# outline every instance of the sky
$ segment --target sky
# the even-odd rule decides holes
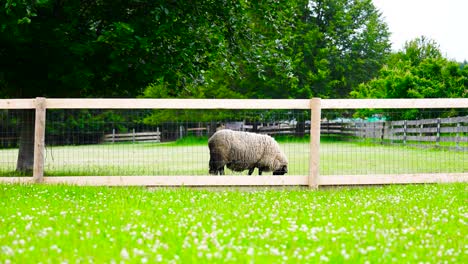
[[[387,24],[391,33],[392,49],[396,51],[402,49],[405,42],[414,39],[423,35],[437,42],[443,55],[449,59],[455,60],[461,62],[468,59],[468,0],[372,0],[374,4],[382,13],[382,17]]]

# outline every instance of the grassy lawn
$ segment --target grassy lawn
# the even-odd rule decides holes
[[[468,202],[468,183],[455,184],[390,186],[383,187],[326,189],[315,191],[301,189],[285,190],[260,189],[256,191],[177,189],[155,189],[29,185],[0,185],[0,263],[206,263],[341,263],[345,262],[362,263],[467,263]]]
[[[208,169],[209,152],[206,140],[192,142],[160,143],[115,144],[71,146],[54,146],[46,148],[46,174],[55,176],[70,175],[207,175]],[[383,146],[378,144],[332,141],[323,140],[321,144],[321,175],[373,174],[412,173],[456,173],[468,171],[468,152],[443,150],[426,149],[398,146]],[[308,175],[309,145],[307,141],[283,141],[279,143],[289,159],[289,175]],[[0,175],[14,175],[17,156],[17,149],[2,149],[0,153]],[[236,175],[247,175],[246,170],[242,173],[235,173],[227,170],[227,174]]]

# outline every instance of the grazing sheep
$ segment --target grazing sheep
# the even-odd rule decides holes
[[[234,131],[225,129],[216,132],[208,141],[210,152],[209,173],[215,175],[219,174],[224,176],[224,166],[234,171],[242,171],[248,169],[248,174],[251,175],[256,167],[259,171],[259,176],[264,171],[273,171],[273,175],[283,175],[288,172],[287,167],[288,161],[285,155],[281,150],[277,142],[271,136],[245,132]]]

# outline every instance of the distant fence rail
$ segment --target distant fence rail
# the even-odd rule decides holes
[[[468,131],[468,116],[463,117],[445,118],[414,120],[408,120],[389,122],[386,137],[391,140],[400,140],[405,143],[408,141],[433,142],[437,144],[441,142],[452,142],[458,144],[461,142],[468,142],[468,136],[465,135]]]
[[[405,120],[381,122],[354,122],[340,123],[322,122],[321,129],[321,134],[347,135],[361,138],[376,139],[382,143],[387,142],[399,142],[403,144],[417,145],[419,142],[424,144],[431,143],[436,146],[441,146],[440,142],[453,143],[457,149],[467,150],[459,144],[468,142],[468,116],[460,117],[412,120]]]
[[[381,143],[398,141],[404,144],[409,144],[416,145],[418,142],[431,143],[439,147],[441,142],[453,143],[458,149],[468,150],[460,146],[460,143],[464,143],[468,142],[468,116],[461,117],[441,118],[431,119],[407,120],[376,122],[357,121],[347,122],[321,121],[321,135],[339,135],[344,137],[349,136],[365,139],[375,139]],[[272,135],[292,135],[296,133],[296,127],[288,125],[278,125],[274,126],[261,126],[254,132]],[[244,126],[246,131],[253,131],[251,126]],[[305,133],[309,132],[310,126],[305,125]]]
[[[311,187],[316,187],[320,185],[351,185],[413,183],[453,182],[468,182],[468,174],[465,170],[460,173],[387,174],[381,175],[331,175],[323,176],[319,175],[320,157],[320,142],[322,109],[404,109],[427,108],[433,109],[468,108],[468,98],[438,99],[323,99],[317,98],[307,99],[150,99],[49,99],[39,97],[35,99],[0,99],[0,109],[35,109],[35,125],[33,145],[34,149],[34,160],[33,177],[0,177],[0,182],[26,182],[65,183],[83,185],[122,185],[165,186],[205,186],[209,185],[234,186],[241,186],[304,185]],[[310,137],[309,150],[309,170],[307,175],[293,176],[268,176],[248,177],[226,176],[74,176],[44,177],[46,120],[46,113],[47,109],[290,109],[308,110],[311,114],[309,133]],[[383,125],[384,130],[377,126],[371,129],[367,129],[369,123],[363,123],[364,128],[356,122],[354,126],[333,124],[325,125],[328,132],[344,133],[364,136],[379,135],[378,131],[383,130],[384,137],[387,130],[387,138],[410,141],[416,138],[423,140],[433,139],[435,133],[435,140],[444,141],[444,133],[454,134],[453,138],[461,142],[466,140],[466,122],[465,116],[459,119],[437,119],[437,124],[433,121],[397,121]],[[127,139],[137,137],[132,132],[122,137]],[[273,132],[262,129],[258,130],[263,133]]]
[[[160,142],[161,140],[161,133],[158,128],[158,130],[154,132],[140,132],[136,133],[134,129],[131,133],[115,133],[114,129],[112,134],[105,134],[103,137],[102,141],[106,143],[125,142]]]

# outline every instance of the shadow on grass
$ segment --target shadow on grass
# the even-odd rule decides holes
[[[0,171],[0,177],[32,177],[32,172],[28,173],[24,172],[12,171]]]

